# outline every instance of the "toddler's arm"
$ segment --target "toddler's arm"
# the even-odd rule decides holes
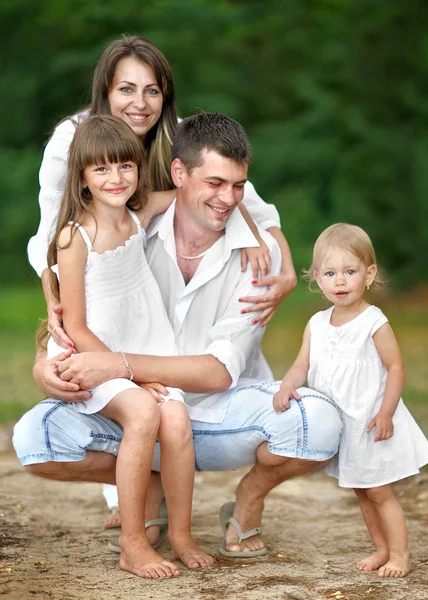
[[[393,331],[389,323],[386,323],[377,330],[373,336],[373,340],[381,358],[388,372],[385,392],[382,404],[379,411],[370,422],[367,428],[368,433],[376,426],[376,431],[375,442],[390,439],[393,435],[394,429],[392,419],[403,391],[405,373],[404,366],[399,347]]]
[[[74,227],[67,227],[60,233],[57,259],[60,285],[60,293],[64,328],[70,336],[79,352],[90,351],[110,351],[108,347],[86,326],[85,288],[84,275],[87,256],[87,247],[82,237]]]
[[[276,413],[282,412],[290,408],[289,399],[294,398],[300,401],[300,397],[296,390],[306,382],[309,367],[310,347],[310,327],[308,322],[304,331],[302,345],[295,361],[285,375],[278,391],[273,398],[273,406]]]

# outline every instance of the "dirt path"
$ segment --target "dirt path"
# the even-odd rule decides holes
[[[183,568],[183,575],[174,580],[156,582],[144,581],[119,570],[117,557],[105,549],[109,534],[100,528],[106,514],[99,486],[88,484],[63,484],[36,479],[22,469],[9,447],[8,433],[0,439],[0,596],[12,600],[94,600],[143,599],[162,600],[169,598],[200,600],[246,599],[293,600],[318,600],[329,598],[340,600],[428,600],[428,472],[396,486],[407,514],[414,568],[406,580],[381,580],[374,574],[359,573],[353,565],[372,549],[352,493],[338,489],[334,481],[322,473],[286,483],[274,490],[266,502],[264,532],[269,552],[265,558],[242,561],[218,558],[215,568],[192,573]],[[216,554],[221,535],[217,514],[220,504],[233,498],[233,492],[241,473],[196,473],[193,529],[196,540],[211,553]],[[162,548],[164,555],[172,558],[167,541]]]

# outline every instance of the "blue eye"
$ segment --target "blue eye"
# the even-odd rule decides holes
[[[154,96],[159,94],[161,92],[158,89],[154,88],[150,88],[145,92],[149,95]]]
[[[355,270],[351,269],[348,269],[346,273],[347,275],[351,275],[355,274]]]
[[[332,277],[334,276],[334,272],[333,271],[329,271],[324,274],[328,277]]]
[[[118,91],[125,93],[131,93],[132,91],[130,87],[122,87],[118,89],[120,90]]]

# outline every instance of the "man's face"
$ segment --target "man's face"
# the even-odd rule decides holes
[[[179,195],[181,204],[188,217],[201,226],[213,231],[222,231],[225,227],[228,219],[243,197],[244,193],[244,186],[247,180],[248,165],[240,165],[229,159],[222,156],[216,152],[203,150],[203,164],[193,169],[191,174],[183,167],[178,181],[174,182],[180,189]]]

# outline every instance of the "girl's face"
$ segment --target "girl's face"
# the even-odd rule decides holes
[[[87,187],[91,193],[94,206],[98,203],[107,206],[116,208],[125,206],[127,202],[135,192],[138,184],[138,167],[134,162],[129,161],[124,163],[112,163],[94,164],[87,166],[84,170],[82,181],[83,187]]]
[[[376,274],[377,269],[376,265],[370,265],[368,268],[360,259],[350,252],[339,248],[335,249],[333,248],[322,258],[319,270],[314,274],[318,285],[328,300],[336,306],[351,308],[357,305],[362,301],[367,286],[370,286]]]
[[[120,118],[128,124],[138,136],[144,140],[147,133],[158,121],[162,113],[163,95],[156,79],[153,69],[148,65],[132,57],[127,57],[120,60],[117,64],[111,88],[108,93],[109,102],[112,115]]]

